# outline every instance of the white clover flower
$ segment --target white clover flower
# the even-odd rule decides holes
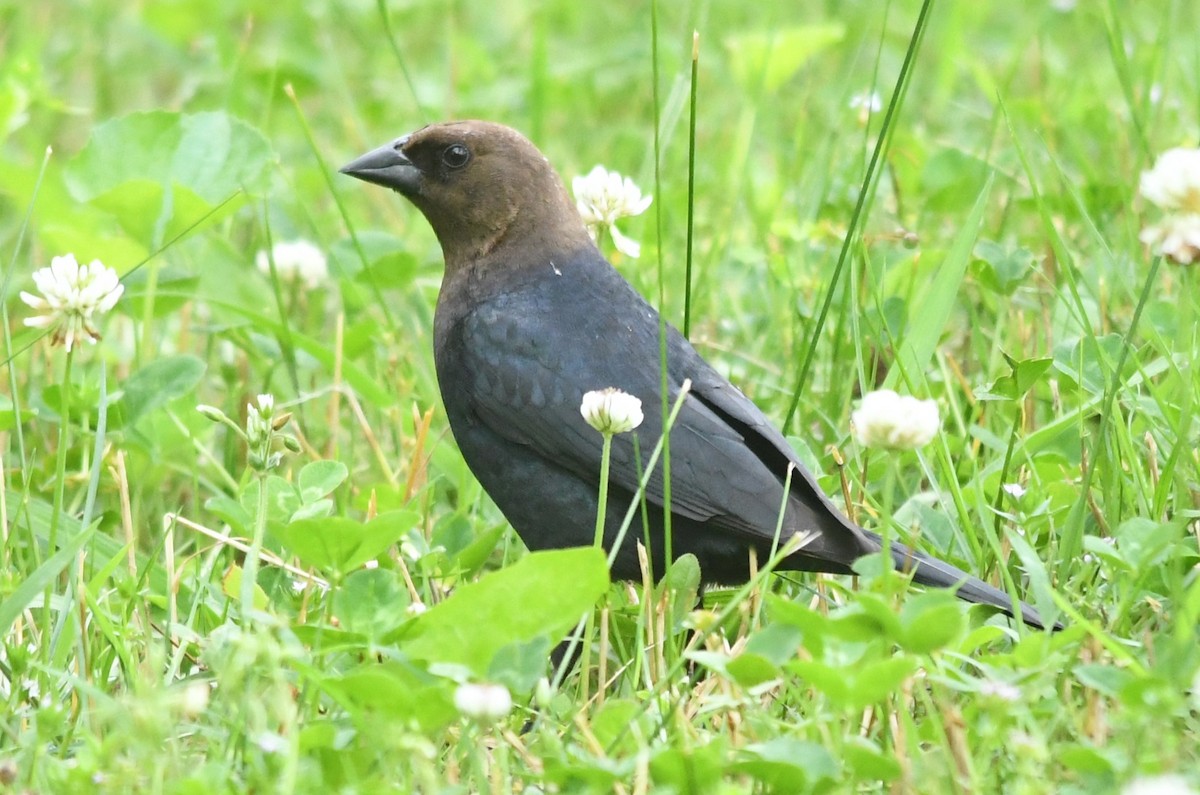
[[[1140,241],[1151,247],[1156,253],[1167,257],[1178,264],[1187,265],[1200,260],[1200,213],[1168,214],[1160,223],[1148,226],[1139,235]]]
[[[914,449],[925,445],[935,437],[940,428],[940,419],[937,404],[932,400],[919,400],[910,396],[901,396],[891,390],[879,390],[865,394],[858,409],[852,413],[851,420],[854,439],[861,446],[894,449]]]
[[[652,201],[652,196],[643,196],[641,191],[631,179],[597,165],[585,176],[577,176],[572,181],[572,189],[575,196],[578,210],[592,235],[596,237],[600,229],[606,229],[611,233],[614,244],[618,251],[632,258],[639,258],[641,248],[639,243],[623,235],[616,227],[616,222],[622,218],[640,215],[648,208]]]
[[[1141,174],[1139,190],[1145,199],[1165,211],[1165,216],[1159,223],[1148,226],[1141,232],[1139,239],[1159,253],[1180,264],[1191,264],[1200,259],[1200,148],[1173,148],[1160,155],[1151,169]]]
[[[210,685],[203,681],[192,681],[183,687],[179,697],[178,705],[182,714],[187,717],[195,717],[203,713],[207,707],[211,691]]]
[[[1191,786],[1185,778],[1176,774],[1165,774],[1165,775],[1138,777],[1129,782],[1121,791],[1122,795],[1197,795],[1197,790]]]
[[[67,350],[71,351],[77,339],[82,338],[93,344],[100,336],[93,322],[112,309],[123,292],[124,286],[120,284],[116,271],[105,266],[97,259],[81,267],[73,253],[52,258],[51,266],[34,271],[33,278],[41,296],[22,291],[19,296],[28,305],[43,314],[25,319],[24,324],[29,327],[46,328],[56,327],[53,342],[64,344]]]
[[[288,747],[288,743],[286,739],[279,734],[274,732],[265,731],[258,734],[254,741],[262,752],[269,754],[277,754],[285,751]]]
[[[590,426],[603,434],[609,435],[628,432],[638,427],[644,419],[640,399],[613,387],[600,390],[589,391],[583,397],[580,408],[581,415]]]
[[[261,249],[256,256],[256,267],[266,275],[270,276],[270,259],[274,259],[276,273],[283,282],[299,282],[308,289],[315,289],[328,279],[327,259],[320,249],[309,241],[300,239],[275,243],[272,247],[271,256]]]
[[[477,684],[465,683],[456,688],[454,699],[456,707],[463,716],[482,722],[489,723],[505,717],[511,710],[513,706],[511,695],[504,685],[487,683]]]
[[[989,697],[999,701],[1013,703],[1018,701],[1022,695],[1020,689],[1010,683],[992,680],[985,680],[980,683],[978,691],[981,695]]]
[[[1149,201],[1166,211],[1200,214],[1200,148],[1173,148],[1161,154],[1156,161],[1153,168],[1142,173],[1140,181],[1140,192]]]

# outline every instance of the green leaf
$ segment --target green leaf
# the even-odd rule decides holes
[[[760,87],[764,93],[773,93],[797,73],[801,66],[821,51],[840,41],[845,36],[845,25],[835,22],[798,26],[768,31],[740,33],[727,37],[724,43],[730,57],[732,72],[743,90],[756,95]]]
[[[998,243],[987,240],[981,240],[975,245],[974,254],[976,259],[971,266],[981,284],[994,292],[1006,296],[1011,296],[1032,270],[1037,260],[1033,253],[1024,248],[1008,249]]]
[[[251,524],[251,516],[241,503],[226,495],[217,495],[204,502],[205,509],[230,525],[235,534],[246,534]]]
[[[0,395],[0,432],[11,430],[18,423],[18,413],[14,408],[11,398],[5,395]],[[19,413],[19,419],[22,423],[38,415],[36,411],[23,408]]]
[[[841,756],[854,771],[855,776],[861,779],[873,779],[885,782],[898,778],[901,773],[900,764],[894,757],[884,752],[872,741],[868,738],[855,735],[848,738],[840,750]]]
[[[242,566],[234,564],[227,569],[221,581],[222,592],[231,600],[240,600],[242,595],[242,585],[244,573]],[[264,611],[268,609],[270,602],[269,598],[259,581],[255,580],[252,599],[254,609]]]
[[[900,644],[905,650],[917,654],[927,654],[950,644],[962,631],[964,624],[963,611],[957,599],[950,592],[938,590],[913,596],[906,600],[900,612],[900,618],[902,626]]]
[[[1055,754],[1055,758],[1066,768],[1081,773],[1096,775],[1109,775],[1115,771],[1115,766],[1112,760],[1106,755],[1105,751],[1091,746],[1080,744],[1073,744],[1059,749]]]
[[[433,676],[408,663],[393,660],[378,664],[365,664],[342,675],[321,681],[322,687],[353,715],[369,714],[391,719],[404,727],[413,722],[423,731],[428,732],[438,730],[458,718],[451,693],[444,680]]]
[[[127,183],[149,181],[161,186],[178,185],[210,205],[219,203],[240,189],[256,182],[273,156],[266,138],[254,128],[222,111],[184,114],[162,111],[131,114],[96,125],[87,144],[71,164],[66,176],[68,188],[77,201],[90,202]]]
[[[1054,368],[1061,375],[1060,384],[1080,389],[1090,396],[1099,397],[1104,394],[1108,377],[1119,358],[1124,339],[1120,334],[1115,333],[1097,337],[1090,336],[1066,340],[1055,346],[1053,353]],[[1126,359],[1136,359],[1131,356]]]
[[[835,784],[840,772],[838,763],[824,747],[815,743],[787,737],[778,737],[766,742],[748,745],[742,749],[739,761],[733,765],[734,769],[752,776],[772,790],[780,792],[816,792],[826,791]]]
[[[696,605],[701,582],[701,572],[697,558],[692,553],[686,553],[671,563],[659,586],[659,594],[669,591],[673,596],[673,615],[678,619],[688,614]]]
[[[726,672],[742,687],[751,688],[780,677],[782,672],[779,667],[763,655],[748,652],[744,652],[726,663]]]
[[[803,639],[803,633],[797,628],[784,623],[770,623],[749,637],[744,650],[750,653],[757,654],[776,664],[782,664],[794,656]]]
[[[551,643],[546,636],[540,635],[528,641],[517,641],[504,646],[495,654],[486,676],[487,681],[505,684],[512,693],[529,693],[546,673],[547,660],[551,651]]]
[[[68,191],[80,202],[89,202],[111,213],[131,236],[155,245],[185,232],[188,227],[243,190],[256,187],[273,155],[265,137],[252,127],[222,111],[189,114],[157,111],[129,114],[96,126],[88,143],[66,170]],[[230,215],[245,198],[222,206],[219,217]]]
[[[272,528],[273,534],[307,566],[334,573],[344,573],[359,567],[368,561],[376,558],[412,528],[421,517],[414,511],[392,511],[380,515],[365,524],[343,517],[302,519],[288,524]]]
[[[333,607],[342,627],[348,632],[359,633],[376,642],[410,618],[405,611],[411,600],[396,572],[382,568],[353,570],[333,593]]]
[[[824,694],[830,701],[839,706],[848,705],[851,701],[851,691],[852,683],[850,673],[844,669],[838,668],[813,660],[794,660],[783,667],[801,678],[804,682]]]
[[[592,547],[533,552],[511,565],[455,590],[449,598],[433,607],[416,619],[402,646],[403,651],[415,659],[462,664],[481,676],[487,672],[497,652],[504,646],[545,635],[553,642],[560,640],[607,590],[609,581],[606,555]]]
[[[975,396],[982,400],[1020,400],[1041,380],[1044,373],[1053,365],[1052,358],[1036,358],[1021,360],[1016,360],[1005,353],[1004,357],[1010,368],[1010,373],[998,379],[989,386],[975,390]]]
[[[925,162],[920,178],[923,206],[930,210],[951,213],[959,212],[972,198],[978,196],[978,186],[987,180],[990,188],[991,166],[985,161],[958,148],[944,148],[935,153]],[[969,262],[979,226],[968,223],[967,227],[972,230],[966,249],[962,252],[964,269]],[[985,186],[984,196],[989,192]]]
[[[854,683],[850,692],[852,706],[856,709],[862,709],[869,705],[883,701],[888,696],[900,690],[903,683],[917,669],[917,660],[910,656],[896,656],[855,667],[854,674]]]
[[[135,372],[122,383],[123,396],[121,401],[125,424],[132,425],[139,419],[175,399],[191,392],[203,377],[206,367],[203,361],[196,357],[188,355],[178,355],[154,361]]]
[[[675,792],[700,795],[718,790],[725,764],[726,744],[721,737],[703,746],[683,748],[658,746],[651,751],[654,755],[650,762],[650,770],[655,784],[671,788]]]
[[[298,474],[297,479],[302,503],[311,503],[319,500],[335,490],[348,476],[348,469],[345,464],[338,461],[326,460],[319,460],[306,464]]]

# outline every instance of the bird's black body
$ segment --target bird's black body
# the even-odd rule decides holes
[[[532,549],[588,545],[593,541],[603,436],[587,424],[578,410],[585,392],[614,386],[641,399],[646,419],[634,432],[614,436],[605,537],[611,546],[638,485],[634,435],[644,461],[663,432],[659,316],[592,244],[552,169],[529,143],[506,127],[476,122],[430,127],[369,154],[343,169],[355,176],[400,190],[423,210],[442,242],[448,265],[436,312],[435,357],[440,388],[453,434],[469,467],[524,541]],[[828,500],[787,442],[753,403],[708,364],[680,334],[667,325],[667,400],[674,402],[686,379],[692,382],[670,436],[672,554],[694,553],[707,583],[735,583],[748,579],[751,549],[765,562],[775,542],[803,532],[810,540],[780,565],[784,569],[849,573],[856,558],[881,550],[880,538],[849,521]],[[447,207],[464,206],[453,187],[457,168],[438,166],[428,150],[460,143],[480,162],[480,190],[500,184],[505,160],[519,159],[528,179],[510,192],[493,214],[505,216],[493,224],[442,218]],[[956,589],[958,596],[1013,613],[1013,601],[1004,593],[939,560],[897,544],[890,549],[894,563],[920,583]],[[663,480],[660,462],[646,491],[654,571],[664,571]],[[642,535],[640,519],[626,536],[612,569],[615,578],[640,578],[635,544]],[[1041,619],[1030,606],[1017,603],[1024,623],[1041,627]],[[465,180],[462,192],[477,202],[488,201]],[[471,237],[462,230],[482,227],[486,233]]]

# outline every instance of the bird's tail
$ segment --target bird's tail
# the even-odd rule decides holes
[[[1036,609],[1022,601],[1016,602],[1006,593],[943,561],[897,543],[892,543],[890,549],[894,564],[898,570],[911,574],[914,581],[920,584],[952,589],[958,597],[970,602],[996,607],[1012,617],[1019,617],[1026,625],[1043,630],[1046,625]],[[863,532],[882,548],[882,539],[874,533]],[[1062,625],[1056,622],[1054,629],[1062,629]]]

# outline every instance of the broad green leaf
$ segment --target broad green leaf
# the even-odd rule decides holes
[[[178,355],[154,361],[133,373],[121,385],[123,396],[121,401],[125,424],[132,425],[139,419],[175,399],[191,392],[203,377],[206,368],[204,362],[196,357],[188,355]]]
[[[981,400],[1020,400],[1034,387],[1054,362],[1051,358],[1036,358],[1021,360],[1014,359],[1007,354],[1003,354],[1010,368],[1010,373],[998,379],[989,386],[975,390],[975,396]]]
[[[546,674],[551,645],[549,640],[544,634],[527,641],[517,641],[504,646],[495,654],[486,676],[487,681],[504,684],[514,693],[529,693]]]
[[[237,601],[241,599],[244,572],[241,566],[233,564],[226,571],[221,581],[222,592],[231,600]],[[265,591],[256,579],[252,600],[254,609],[264,611],[268,609],[270,601]]]
[[[721,779],[727,752],[724,737],[718,737],[706,745],[683,748],[672,746],[659,746],[650,750],[654,754],[649,766],[654,783],[671,788],[673,792],[702,794],[717,791],[717,784]]]
[[[189,114],[157,111],[131,114],[97,125],[88,143],[67,169],[66,184],[77,201],[90,203],[110,213],[133,238],[156,246],[181,234],[202,218],[213,222],[232,213],[246,199],[242,190],[257,187],[273,154],[264,136],[252,127],[222,111]]]
[[[901,609],[900,618],[902,625],[900,644],[907,651],[918,654],[926,654],[946,646],[961,633],[964,625],[963,611],[957,599],[946,590],[934,590],[908,598]]]
[[[743,748],[733,769],[750,775],[767,786],[771,791],[796,793],[803,792],[826,792],[835,784],[840,772],[838,763],[824,747],[816,743],[785,737],[778,737],[762,743],[751,744]]]
[[[917,660],[910,656],[897,656],[875,661],[864,665],[856,666],[853,672],[854,684],[850,691],[850,702],[855,709],[862,709],[869,705],[883,701],[886,697],[900,690],[903,683],[916,670]]]
[[[409,595],[396,572],[385,568],[359,569],[350,573],[333,593],[334,611],[346,631],[362,634],[375,642],[410,618],[405,610],[411,602]]]
[[[727,662],[725,668],[727,673],[742,687],[751,688],[780,677],[781,669],[764,655],[748,652],[744,652]]]
[[[336,574],[348,572],[379,556],[413,527],[420,518],[415,511],[392,511],[380,515],[368,522],[364,523],[342,517],[304,519],[284,525],[273,527],[272,531],[290,552],[296,555],[305,565]]]
[[[1120,334],[1113,333],[1099,337],[1090,336],[1066,340],[1056,345],[1053,352],[1054,368],[1061,375],[1060,384],[1081,389],[1090,396],[1099,397],[1104,394],[1108,378],[1119,357],[1124,340]]]
[[[448,598],[417,618],[402,644],[403,651],[415,659],[462,664],[481,676],[487,672],[497,652],[505,646],[545,635],[555,643],[565,635],[607,590],[609,579],[605,554],[593,547],[532,552],[512,565],[487,575],[475,582],[460,587]]]
[[[840,755],[853,770],[856,777],[864,779],[876,779],[884,782],[893,780],[901,774],[901,767],[895,757],[884,752],[869,738],[851,735],[840,749]]]
[[[298,485],[302,502],[309,503],[314,502],[326,496],[340,486],[348,476],[348,468],[341,461],[323,460],[309,462],[302,468],[297,477]]]
[[[770,623],[750,636],[746,643],[745,652],[761,655],[775,664],[781,664],[792,658],[801,644],[804,634],[797,628],[784,623]]]
[[[444,679],[433,676],[410,664],[399,661],[390,660],[379,664],[364,664],[338,677],[331,677],[322,681],[322,687],[353,715],[364,713],[386,717],[405,727],[414,722],[422,731],[435,731],[456,719],[458,714],[453,702],[452,694]]]
[[[980,240],[975,247],[974,252],[976,258],[971,267],[980,283],[992,291],[1005,296],[1011,296],[1032,270],[1037,260],[1033,253],[1024,248],[1010,249],[990,240]]]
[[[72,163],[66,175],[68,188],[78,201],[91,202],[126,183],[147,181],[162,186],[179,185],[209,205],[215,205],[239,190],[258,181],[273,154],[267,141],[262,134],[244,122],[222,111],[187,114],[163,111],[132,113],[103,123],[95,128],[87,144]]]
[[[668,589],[673,595],[673,614],[678,621],[695,607],[701,583],[701,573],[698,560],[693,554],[688,553],[681,556],[671,563],[659,586],[660,593]]]

